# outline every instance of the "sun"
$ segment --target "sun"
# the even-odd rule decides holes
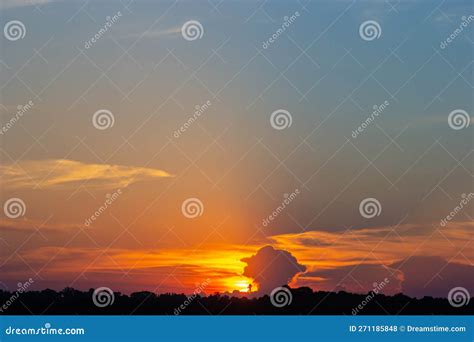
[[[257,291],[256,290],[256,286],[252,283],[251,279],[246,278],[241,276],[236,276],[234,277],[230,277],[226,279],[227,288],[231,291],[235,291],[236,290],[242,293],[249,293],[249,284],[251,287],[251,292]]]
[[[237,290],[238,290],[241,292],[248,292],[250,283],[249,281],[245,279],[243,279],[236,281],[234,284]]]

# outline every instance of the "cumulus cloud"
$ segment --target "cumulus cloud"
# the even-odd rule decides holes
[[[166,177],[172,177],[172,175],[162,170],[149,168],[125,166],[110,164],[90,164],[77,161],[61,159],[54,160],[45,160],[23,161],[13,164],[0,166],[0,176],[2,186],[6,188],[56,188],[80,185],[87,181],[87,186],[92,188],[109,189],[125,187],[132,183],[144,180]]]
[[[299,277],[302,283],[311,284],[319,290],[332,291],[332,292],[342,290],[353,293],[367,293],[376,287],[379,288],[379,284],[383,283],[384,285],[380,292],[385,294],[392,295],[401,292],[403,278],[403,274],[398,270],[378,264],[356,264],[358,265],[345,266],[319,270],[305,273]]]
[[[337,291],[342,290],[353,293],[367,293],[374,288],[374,284],[386,283],[380,292],[389,295],[400,293],[413,297],[421,298],[427,296],[446,298],[450,290],[455,287],[465,287],[469,293],[474,294],[474,266],[449,261],[439,256],[413,256],[388,265],[378,264],[358,264],[310,271],[298,276],[298,286],[309,286],[317,290],[330,291]]]
[[[295,286],[309,286],[316,290],[335,291],[342,290],[358,293],[366,293],[371,290],[374,282],[380,282],[387,277],[391,283],[380,292],[388,294],[403,293],[412,297],[432,296],[445,298],[451,289],[458,286],[464,287],[474,295],[474,266],[469,264],[474,255],[474,250],[471,246],[474,221],[450,221],[448,230],[437,230],[438,221],[432,225],[412,223],[391,227],[377,227],[354,229],[341,234],[341,232],[313,231],[294,234],[273,235],[271,239],[276,247],[287,250],[297,251],[298,257],[310,271],[298,276]],[[419,255],[409,258],[415,249]],[[424,244],[428,235],[430,239],[430,244]]]
[[[411,223],[400,225],[396,227],[377,227],[353,229],[344,232],[338,231],[334,232],[324,231],[309,231],[302,233],[276,235],[271,237],[272,245],[279,249],[295,251],[299,260],[311,271],[316,270],[334,268],[344,266],[362,264],[382,264],[388,266],[411,255],[416,250],[418,255],[436,255],[452,262],[465,264],[467,259],[471,261],[474,257],[474,249],[470,243],[474,226],[474,221],[451,221],[448,229],[438,230],[439,221],[432,224]],[[431,237],[429,244],[424,243],[427,237]],[[461,248],[463,253],[458,253]]]
[[[297,259],[290,253],[284,250],[277,250],[270,246],[265,246],[258,250],[256,254],[250,257],[241,259],[241,261],[247,263],[247,265],[244,269],[243,275],[247,277],[252,278],[258,287],[258,292],[262,294],[268,294],[276,287],[289,284],[297,274],[306,271],[306,267],[298,263]]]
[[[402,283],[402,292],[408,296],[417,297],[429,296],[445,298],[451,289],[458,286],[466,288],[474,296],[474,266],[459,263],[449,262],[444,258],[436,256],[413,256],[391,265],[391,267],[399,269],[404,274],[404,280]]]

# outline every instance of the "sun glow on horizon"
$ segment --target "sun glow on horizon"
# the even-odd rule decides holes
[[[252,282],[252,280],[246,277],[240,276],[236,276],[234,277],[230,277],[225,280],[225,285],[227,288],[229,292],[237,291],[243,293],[249,293],[249,284],[251,287],[251,292],[255,292],[258,288]]]
[[[240,280],[236,282],[235,281],[235,285],[240,292],[249,292],[249,288],[250,282],[244,279],[245,280]]]

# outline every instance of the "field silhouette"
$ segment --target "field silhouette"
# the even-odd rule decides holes
[[[274,307],[268,295],[257,298],[236,297],[218,293],[205,296],[187,296],[183,294],[156,294],[148,291],[138,292],[127,295],[115,292],[112,304],[104,307],[99,307],[94,304],[92,299],[94,290],[84,291],[68,288],[58,292],[50,289],[39,291],[30,291],[22,293],[13,300],[14,293],[0,290],[0,302],[3,306],[0,314],[17,315],[196,315],[355,315],[474,315],[474,305],[472,301],[466,305],[459,307],[453,307],[447,299],[427,297],[418,299],[399,294],[392,296],[371,293],[367,294],[354,294],[341,291],[336,293],[319,291],[315,292],[307,287],[291,288],[291,303],[282,307]]]

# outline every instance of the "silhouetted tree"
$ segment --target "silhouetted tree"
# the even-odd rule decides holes
[[[474,300],[464,306],[456,308],[450,305],[447,299],[427,297],[419,299],[409,297],[403,294],[388,296],[381,294],[372,294],[367,301],[368,294],[354,294],[341,291],[336,293],[320,291],[316,292],[307,287],[290,289],[292,299],[289,305],[278,308],[273,305],[268,294],[257,298],[251,298],[225,295],[217,293],[207,296],[190,296],[168,293],[158,295],[149,291],[134,292],[130,296],[115,292],[113,304],[102,308],[95,306],[92,300],[94,289],[84,292],[69,287],[59,292],[49,289],[21,293],[15,300],[11,300],[15,293],[0,290],[0,305],[3,305],[1,314],[18,315],[42,314],[57,315],[101,315],[105,314],[142,315],[176,315],[176,309],[182,307],[177,314],[184,315],[325,315],[352,315],[357,307],[356,315],[385,315],[389,314],[412,315],[474,315]]]

